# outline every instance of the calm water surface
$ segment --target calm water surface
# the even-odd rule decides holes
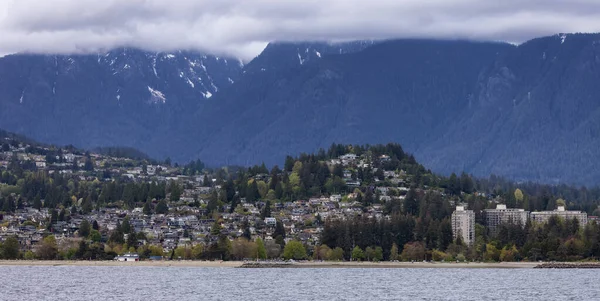
[[[0,266],[0,300],[201,300],[578,300],[600,300],[600,270],[552,270],[462,269],[257,269],[203,268],[157,267],[94,267],[64,266],[52,267]]]

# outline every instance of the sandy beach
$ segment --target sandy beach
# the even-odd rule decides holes
[[[512,269],[519,268],[533,268],[540,263],[522,262],[485,263],[467,263],[417,262],[412,263],[410,262],[381,262],[377,263],[373,262],[305,262],[303,263],[298,263],[293,267],[306,268],[508,268]]]
[[[541,263],[534,262],[514,262],[492,263],[443,263],[437,262],[433,263],[417,262],[413,263],[409,262],[382,262],[378,263],[370,262],[318,262],[308,261],[306,262],[297,262],[284,266],[287,268],[493,268],[510,269],[533,268]],[[96,266],[103,267],[120,266],[133,267],[137,266],[156,267],[179,267],[202,268],[233,268],[240,267],[245,263],[240,261],[149,261],[129,262],[107,261],[57,261],[19,260],[0,260],[0,266]]]
[[[41,260],[0,260],[0,266],[97,266],[101,267],[120,266],[128,266],[132,267],[136,266],[157,267],[187,267],[210,268],[233,268],[241,266],[244,262],[236,261],[187,261],[183,260],[179,261],[146,261],[130,262],[108,261],[104,261],[64,260],[66,261],[58,260],[43,261]]]

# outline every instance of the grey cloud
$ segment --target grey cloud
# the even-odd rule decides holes
[[[54,53],[79,53],[100,51],[121,46],[137,47],[157,51],[180,49],[195,49],[211,53],[232,55],[247,59],[253,58],[270,40],[291,41],[310,40],[327,41],[413,37],[444,38],[461,38],[481,40],[500,40],[518,43],[534,37],[562,32],[600,32],[600,0],[505,0],[501,1],[487,0],[283,0],[67,0],[40,1],[36,0],[5,0],[0,3],[0,53],[29,52]]]

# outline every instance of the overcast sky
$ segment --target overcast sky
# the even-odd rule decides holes
[[[258,54],[269,41],[379,39],[410,37],[462,38],[481,40],[500,40],[518,43],[534,37],[564,32],[600,32],[600,0],[594,0],[46,0],[0,0],[0,54],[20,52],[66,53],[96,52],[120,46],[129,46],[152,50],[194,49],[217,54],[227,54],[249,59]]]

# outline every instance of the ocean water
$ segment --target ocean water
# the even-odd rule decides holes
[[[0,266],[0,300],[208,300],[434,300],[600,300],[600,270],[497,269],[379,269],[375,268],[361,269],[352,268],[290,269],[243,269],[221,268],[143,267],[19,266]]]

